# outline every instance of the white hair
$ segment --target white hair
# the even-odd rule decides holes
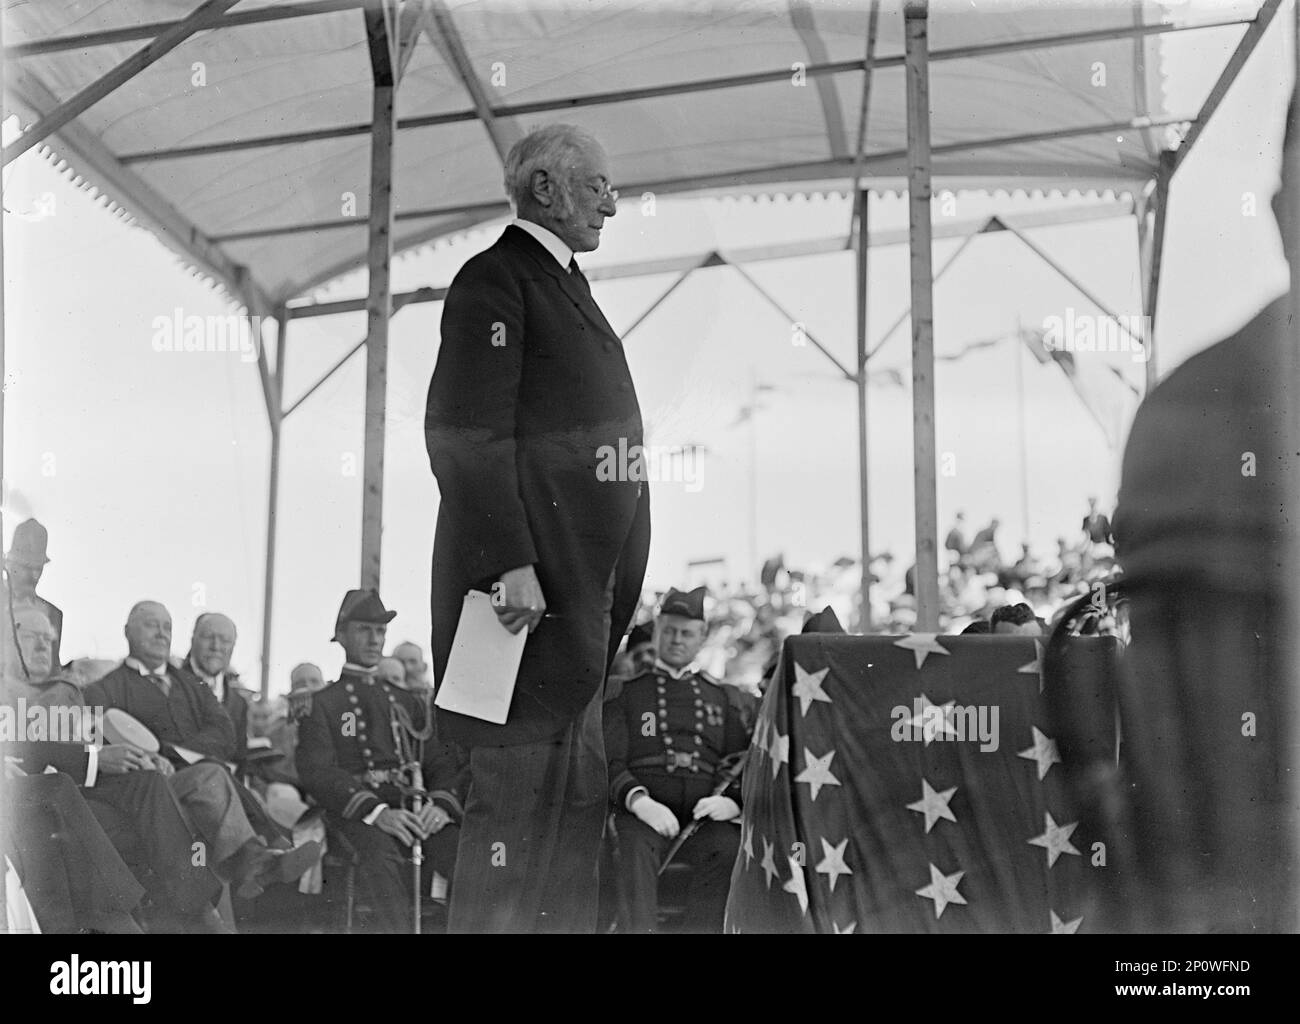
[[[566,171],[592,151],[600,151],[602,147],[592,135],[580,127],[568,124],[551,124],[534,129],[512,146],[507,156],[504,167],[504,182],[506,191],[516,210],[531,196],[531,179],[534,172],[539,170],[546,171],[555,178],[560,209],[555,211],[561,215],[567,214],[571,198]]]

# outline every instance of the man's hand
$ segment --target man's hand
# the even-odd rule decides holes
[[[716,821],[724,822],[729,821],[739,816],[741,812],[738,805],[732,798],[720,795],[712,795],[701,798],[696,804],[693,810],[693,818],[697,820],[706,817]]]
[[[147,754],[151,761],[151,767],[159,772],[165,777],[172,777],[175,773],[175,766],[166,757],[159,753]]]
[[[433,803],[426,803],[421,809],[418,816],[423,836],[427,837],[436,834],[451,822],[451,817],[444,809]]]
[[[516,634],[527,625],[530,634],[541,621],[546,608],[546,603],[533,566],[527,565],[504,572],[493,588],[492,603],[501,624],[512,633]]]
[[[374,822],[375,827],[399,840],[408,847],[413,845],[417,838],[422,838],[422,827],[420,821],[413,812],[389,807],[382,811]]]
[[[107,775],[117,775],[136,770],[147,770],[154,767],[146,752],[131,744],[114,744],[101,747],[98,753],[98,770]]]
[[[634,815],[660,835],[669,839],[675,838],[680,833],[680,825],[675,815],[668,807],[648,796],[644,796],[634,801],[631,810]]]

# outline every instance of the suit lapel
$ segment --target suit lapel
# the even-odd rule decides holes
[[[502,241],[508,241],[516,246],[557,282],[562,291],[573,300],[575,304],[590,321],[621,344],[621,340],[607,320],[594,300],[566,268],[562,268],[554,257],[534,238],[527,232],[513,225],[507,225]]]

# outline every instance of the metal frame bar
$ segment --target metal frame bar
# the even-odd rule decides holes
[[[847,172],[860,173],[862,169],[881,164],[896,163],[901,171],[907,156],[905,149],[865,157],[859,169],[854,167],[855,161],[848,159],[799,163],[766,168],[748,168],[708,175],[634,183],[623,187],[628,194],[652,191],[662,194],[790,181],[841,177]],[[1138,119],[1107,124],[932,146],[932,154],[949,155],[983,149],[1130,130],[1150,126],[1187,123],[1187,118],[1168,117],[1156,119]],[[334,220],[225,233],[212,236],[216,242],[242,241],[318,231],[360,228],[365,222],[357,218],[341,218]],[[509,208],[504,199],[470,204],[403,211],[397,219],[403,222],[481,210],[485,221]]]
[[[710,78],[681,83],[642,87],[490,107],[496,119],[571,111],[579,108],[788,81],[789,67],[776,70]],[[1191,26],[1180,26],[1159,24],[1052,36],[935,51],[931,61],[975,58],[1009,52],[1082,44],[1139,36],[1238,26],[1252,23],[1251,19],[1237,18]],[[368,124],[350,124],[332,128],[280,133],[247,139],[121,154],[124,163],[192,157],[255,148],[313,142],[368,133]],[[405,118],[397,122],[400,132],[480,119],[477,108],[439,114]],[[809,65],[805,70],[808,77],[864,72],[867,62],[857,59]],[[874,70],[902,67],[902,56],[876,58],[872,66]]]
[[[815,80],[829,147],[833,157],[839,159],[849,156],[848,142],[843,129],[843,114],[835,83],[827,76],[816,76]],[[826,65],[828,53],[825,43],[816,27],[814,11],[809,0],[786,0],[791,24],[800,39],[812,65]]]
[[[915,583],[918,631],[935,632],[939,629],[937,485],[936,473],[935,372],[932,299],[931,168],[928,38],[928,0],[907,0],[904,10],[906,57],[909,222],[911,230],[910,265],[912,313],[912,392],[914,448]]]
[[[133,171],[122,164],[93,133],[75,120],[59,128],[58,134],[63,152],[73,163],[80,163],[82,172],[93,171],[105,192],[129,202],[129,214],[147,227],[201,270],[223,285],[238,301],[272,309],[271,301],[248,276],[245,268],[231,259],[217,244]],[[5,85],[28,106],[41,115],[57,106],[57,98],[39,77],[12,61],[4,61]]]
[[[801,322],[790,313],[747,272],[739,265],[721,257],[722,261],[734,270],[750,285],[791,324]],[[833,363],[847,381],[855,381],[855,375],[842,363],[820,342],[815,338],[811,332],[805,329],[804,335],[829,361]]]
[[[3,53],[5,59],[16,59],[152,38],[178,25],[178,20],[145,23],[118,29],[51,37],[5,47]],[[310,2],[293,3],[243,12],[229,13],[202,31],[212,31],[349,10],[365,6],[374,6],[379,0],[310,0]]]
[[[846,249],[847,236],[836,236],[831,238],[742,248],[728,251],[725,258],[708,259],[714,252],[617,264],[583,270],[591,282],[682,272],[699,267],[739,263],[743,264],[841,252]],[[1050,210],[999,218],[999,224],[1016,225],[1021,230],[1129,216],[1133,214],[1133,201],[1121,199],[1111,202],[1088,204],[1062,210]],[[361,311],[366,307],[364,297],[288,306],[289,317],[303,319]],[[969,236],[972,232],[987,231],[990,217],[975,221],[964,221],[940,225],[933,230],[934,239]],[[394,295],[394,311],[409,303],[441,302],[448,287],[426,287]],[[892,229],[868,235],[868,245],[872,248],[907,243],[907,229]]]
[[[510,117],[500,117],[493,111],[490,98],[474,69],[460,33],[444,0],[434,0],[431,21],[426,30],[432,43],[441,51],[472,99],[476,117],[482,122],[502,165],[510,148],[523,135],[518,126]]]
[[[1010,232],[1045,263],[1099,309],[1104,314],[1115,321],[1121,330],[1140,345],[1144,344],[1143,338],[1133,333],[1121,317],[1073,275],[1054,259],[1042,248],[1017,229],[1009,226],[1005,229]]]
[[[1143,343],[1146,349],[1145,374],[1145,389],[1148,394],[1158,381],[1157,354],[1155,335],[1156,316],[1163,258],[1163,248],[1169,198],[1169,187],[1173,171],[1173,153],[1166,150],[1162,155],[1158,173],[1151,190],[1135,210],[1137,225],[1143,313]]]
[[[1246,62],[1260,41],[1281,4],[1283,0],[1264,0],[1255,18],[1250,21],[1248,27],[1211,90],[1178,149],[1174,151],[1173,164],[1170,173],[1175,173],[1190,153]]]
[[[12,143],[3,149],[2,162],[7,165],[135,76],[170,52],[201,29],[209,27],[240,0],[206,0],[187,17],[155,38],[150,43],[47,113]]]

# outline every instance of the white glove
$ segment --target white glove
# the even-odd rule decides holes
[[[693,817],[697,820],[706,817],[716,821],[723,822],[729,821],[739,816],[741,812],[739,806],[732,798],[721,795],[703,797],[698,801],[693,810]]]
[[[675,814],[667,807],[647,795],[634,801],[631,809],[633,814],[648,826],[665,838],[672,839],[679,835],[680,825]]]

